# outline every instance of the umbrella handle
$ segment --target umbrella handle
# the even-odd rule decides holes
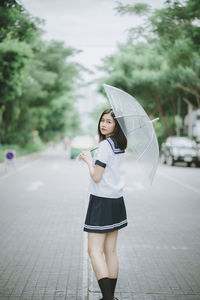
[[[154,122],[158,120],[159,120],[159,118],[155,118],[155,119],[149,121],[153,123]]]
[[[91,152],[97,149],[99,147],[96,147],[92,149],[89,151]]]

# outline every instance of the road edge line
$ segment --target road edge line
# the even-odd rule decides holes
[[[176,183],[177,183],[186,188],[192,190],[192,191],[197,193],[200,194],[200,190],[197,189],[197,188],[189,186],[189,185],[184,183],[173,177],[165,174],[159,170],[158,173],[162,176]]]

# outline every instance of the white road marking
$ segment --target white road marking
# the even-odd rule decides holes
[[[182,182],[182,181],[179,180],[175,178],[164,173],[159,170],[158,173],[162,176],[176,183],[177,183],[182,186],[196,193],[200,194],[200,189],[198,189],[187,184]]]
[[[88,262],[88,279],[89,277],[88,284],[88,289],[89,297],[86,299],[91,300],[95,299],[94,298],[94,293],[93,280],[93,276],[94,270],[92,269],[92,265],[93,264],[89,263],[89,259]]]
[[[88,286],[89,282],[88,278],[89,274],[88,263],[89,265],[88,258],[88,233],[84,231],[83,232],[83,264],[82,281],[82,300],[88,300]],[[84,200],[84,210],[86,211],[88,204],[88,198],[86,195],[83,200]],[[86,192],[85,194],[87,194]]]
[[[25,189],[28,191],[33,191],[38,190],[39,187],[44,186],[44,183],[41,181],[35,181],[33,182],[29,185],[30,186]]]

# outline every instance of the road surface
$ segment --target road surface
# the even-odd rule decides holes
[[[0,181],[0,300],[34,300],[59,299],[96,300],[102,298],[87,252],[87,233],[83,231],[83,226],[88,203],[88,173],[87,166],[70,159],[61,146],[17,162],[17,171],[11,168],[5,174],[1,167]],[[187,168],[181,165],[173,167],[159,165],[152,188],[148,190],[141,189],[140,185],[133,181],[132,174],[134,166],[133,162],[127,157],[127,171],[124,197],[127,210],[128,226],[119,231],[117,248],[119,259],[119,276],[116,289],[116,296],[121,300],[165,299],[196,300],[200,299],[200,168]]]

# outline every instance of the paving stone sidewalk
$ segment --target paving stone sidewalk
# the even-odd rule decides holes
[[[28,160],[19,164],[19,172],[11,174],[6,177],[0,177],[0,300],[55,300],[59,299],[94,300],[100,299],[101,295],[87,252],[87,233],[83,232],[82,228],[88,203],[87,191],[88,179],[87,167],[67,158],[61,147],[56,150],[49,150],[38,156],[34,163]],[[129,161],[127,167],[127,186],[124,196],[128,215],[128,226],[119,231],[118,243],[117,247],[119,260],[119,276],[116,289],[116,297],[120,300],[169,300],[173,299],[184,300],[200,300],[200,206],[199,195],[161,177],[157,177],[155,186],[149,194],[139,189],[131,189],[133,183],[131,179],[132,165]]]
[[[11,171],[6,176],[2,175],[0,178],[0,220],[1,224],[0,231],[0,300],[9,299],[17,300],[21,299],[25,300],[58,299],[74,299],[83,300],[83,291],[82,285],[83,279],[83,239],[82,224],[84,215],[85,203],[84,184],[81,183],[81,178],[84,177],[85,170],[81,170],[76,177],[73,174],[74,170],[78,172],[77,165],[73,161],[69,161],[60,147],[56,150],[51,150],[44,152],[35,159],[18,164],[17,172]],[[75,190],[78,183],[81,190]]]

